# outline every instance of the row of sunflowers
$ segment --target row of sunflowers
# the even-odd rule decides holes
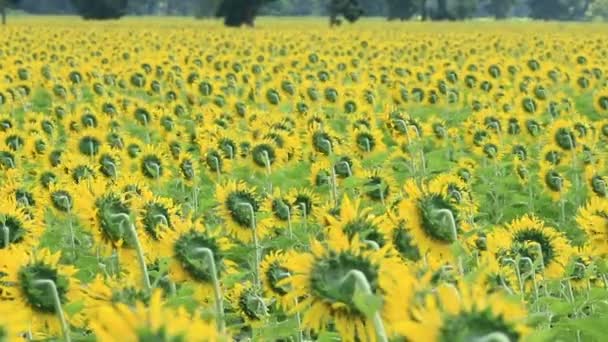
[[[608,170],[607,166],[608,110],[605,28],[530,24],[433,25],[372,23],[330,31],[305,21],[290,26],[270,20],[254,30],[227,30],[214,24],[170,21],[151,27],[141,21],[99,24],[22,19],[3,29],[0,46],[0,341],[27,340],[130,341],[219,341],[252,339],[258,341],[490,341],[601,340],[608,317]]]

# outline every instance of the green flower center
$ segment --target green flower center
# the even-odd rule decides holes
[[[545,177],[545,183],[547,186],[551,191],[558,192],[562,191],[564,183],[564,180],[562,176],[557,172],[553,170],[551,170],[546,173]]]
[[[556,132],[555,137],[555,141],[557,145],[561,148],[565,150],[571,150],[575,148],[576,146],[576,138],[573,132],[565,128],[561,128]]]
[[[356,142],[357,146],[361,151],[366,152],[370,152],[374,150],[376,145],[376,141],[373,135],[369,133],[365,132],[357,134],[356,138]]]
[[[517,119],[511,118],[510,120],[509,118],[508,129],[508,133],[511,135],[515,135],[519,134],[521,130],[520,125]]]
[[[209,168],[212,172],[222,172],[223,168],[223,160],[219,152],[214,150],[210,151],[206,154],[205,162]]]
[[[316,131],[318,132],[313,133],[312,140],[312,144],[315,151],[321,153],[325,155],[329,155],[332,151],[334,149],[333,142],[330,136],[326,133],[321,131]]]
[[[447,200],[436,194],[432,194],[419,199],[418,206],[422,219],[422,228],[427,235],[427,236],[436,241],[447,244],[455,242],[452,230],[449,220],[445,216],[448,214],[443,214],[441,210],[449,210],[453,215],[457,231],[459,228],[459,223],[458,210]]]
[[[597,100],[598,106],[603,110],[608,110],[608,96],[600,96]]]
[[[279,296],[284,296],[288,293],[288,289],[283,286],[277,285],[280,281],[288,277],[289,273],[287,269],[281,266],[279,262],[274,261],[268,268],[265,274],[269,284],[270,290],[274,293]]]
[[[556,165],[560,164],[561,160],[561,156],[559,152],[557,151],[550,151],[545,154],[545,160],[550,163],[554,165]]]
[[[70,212],[73,208],[73,199],[70,193],[66,191],[62,190],[58,190],[52,192],[50,196],[51,200],[51,203],[55,209],[61,212]]]
[[[264,304],[259,296],[258,296],[253,292],[253,288],[245,289],[238,299],[237,304],[242,312],[246,315],[248,319],[252,321],[256,321],[261,320],[266,310]]]
[[[171,218],[168,209],[164,205],[160,203],[147,203],[144,208],[144,216],[143,221],[144,227],[147,233],[154,239],[159,240],[158,229],[161,227],[168,229],[172,227]]]
[[[43,187],[47,189],[49,188],[49,186],[57,181],[57,176],[53,173],[49,171],[45,171],[47,172],[43,172],[40,177],[40,182]]]
[[[177,260],[190,276],[200,282],[211,283],[212,279],[211,269],[208,261],[204,254],[196,251],[197,248],[208,248],[213,254],[213,258],[215,262],[215,266],[219,277],[224,270],[224,258],[217,242],[215,238],[207,236],[199,232],[191,231],[179,237],[173,247],[173,251]]]
[[[195,176],[194,167],[193,162],[192,161],[188,159],[189,160],[184,160],[180,165],[180,170],[183,177],[187,180],[193,180]]]
[[[66,303],[66,295],[68,291],[69,281],[66,277],[59,275],[57,270],[48,265],[38,262],[34,264],[22,267],[19,272],[19,283],[22,291],[29,305],[40,312],[49,313],[55,313],[54,297],[48,284],[37,284],[36,282],[40,280],[48,280],[53,281],[57,289],[61,304]]]
[[[328,185],[331,184],[331,176],[329,172],[325,170],[321,170],[316,174],[315,179],[315,185],[318,186]]]
[[[607,185],[605,180],[600,176],[596,175],[592,177],[591,182],[592,191],[596,194],[601,197],[606,197],[607,193]]]
[[[234,159],[238,152],[236,143],[233,141],[229,139],[221,139],[219,143],[219,147],[226,156],[230,159]]]
[[[13,154],[7,151],[0,151],[0,169],[13,169],[16,167],[15,162],[15,158]]]
[[[81,138],[78,146],[79,152],[87,156],[94,156],[98,154],[100,149],[101,143],[97,138],[89,136],[84,136],[86,137]]]
[[[418,248],[414,243],[411,235],[406,228],[404,222],[401,222],[397,228],[396,226],[393,238],[393,243],[395,247],[400,254],[404,259],[410,260],[415,262],[421,259],[420,252]]]
[[[295,199],[293,203],[293,206],[304,213],[306,216],[310,216],[313,212],[313,202],[310,196],[309,196],[305,194],[298,194]]]
[[[371,200],[377,201],[386,199],[389,195],[389,186],[385,183],[381,177],[373,176],[368,179],[368,181],[364,183],[364,187],[367,189],[365,193]]]
[[[129,222],[126,217],[130,217],[130,210],[127,204],[123,203],[119,197],[115,194],[107,194],[98,198],[95,202],[96,210],[97,208],[96,218],[99,225],[105,238],[112,242],[117,242],[123,239],[129,246],[132,239],[130,232]]]
[[[259,205],[253,194],[246,191],[238,190],[230,193],[228,196],[225,204],[230,214],[231,219],[243,228],[252,228],[253,219],[252,215],[259,210]],[[249,204],[253,209],[254,213],[252,213],[248,205],[245,204]]]
[[[291,213],[291,209],[292,209],[290,205],[286,200],[281,198],[277,198],[272,200],[272,211],[275,217],[276,218],[282,221],[288,221],[290,218]]]
[[[378,275],[379,269],[368,260],[361,256],[344,252],[337,254],[332,252],[330,255],[322,259],[317,259],[313,266],[310,274],[312,295],[329,304],[340,303],[347,305],[347,311],[358,316],[365,316],[356,306],[353,297],[355,292],[356,282],[355,277],[351,276],[346,277],[351,270],[358,270],[364,274],[374,294],[379,287],[378,280]]]
[[[534,262],[539,257],[538,252],[538,248],[530,245],[530,243],[537,243],[540,247],[540,253],[541,251],[544,265],[547,266],[551,264],[555,257],[555,251],[551,243],[552,241],[548,236],[544,235],[542,231],[533,228],[529,228],[517,232],[513,238],[514,244],[513,249],[520,257],[529,257]],[[529,263],[521,262],[520,267],[524,273],[526,268],[528,271],[530,267]]]
[[[505,322],[503,317],[497,317],[488,309],[482,311],[461,312],[457,315],[450,315],[443,319],[444,323],[440,330],[439,341],[444,342],[457,342],[474,341],[495,332],[499,332],[505,334],[510,341],[519,341],[519,334],[514,328]]]
[[[15,198],[16,202],[22,206],[27,207],[35,206],[36,202],[34,197],[32,193],[24,189],[17,189],[15,192]]]
[[[5,215],[0,215],[0,227],[4,227],[0,232],[0,249],[4,249],[7,244],[5,238],[6,240],[6,235],[5,230],[9,231],[8,232],[8,245],[15,243],[19,243],[23,240],[24,236],[27,232],[24,228],[24,224],[17,218],[11,215],[7,215],[3,214]]]
[[[155,155],[147,155],[142,158],[141,166],[141,170],[144,176],[150,179],[156,179],[160,178],[163,174],[164,170],[161,159]]]
[[[6,145],[13,151],[17,151],[21,149],[24,145],[24,139],[17,135],[9,135],[5,140]]]
[[[266,167],[267,162],[269,166],[275,162],[276,158],[276,153],[274,148],[268,144],[261,144],[254,147],[251,152],[253,160],[256,165],[260,167]]]
[[[72,178],[77,184],[84,180],[91,179],[93,178],[94,174],[94,170],[91,168],[85,165],[80,165],[76,167],[75,167],[73,171],[72,172]]]
[[[384,236],[379,232],[378,227],[371,222],[362,218],[358,218],[345,224],[343,228],[348,237],[352,239],[357,233],[361,239],[375,242],[380,247],[384,246],[385,242]]]
[[[354,165],[352,160],[350,157],[344,156],[339,159],[334,166],[334,170],[336,175],[340,178],[347,178],[351,176],[352,176],[353,171],[353,167]]]

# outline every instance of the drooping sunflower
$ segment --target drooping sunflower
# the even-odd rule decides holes
[[[231,181],[226,184],[221,184],[216,187],[215,199],[219,206],[219,211],[221,216],[226,224],[228,232],[242,242],[249,242],[253,241],[254,225],[258,239],[264,237],[268,231],[264,225],[257,225],[255,216],[260,209],[261,204],[255,189],[242,182],[237,182]]]
[[[477,205],[473,197],[472,192],[467,183],[457,176],[450,174],[440,174],[440,175],[430,180],[428,186],[429,191],[433,193],[440,193],[447,198],[461,211],[469,215],[473,215],[476,211]]]
[[[44,227],[40,221],[43,215],[30,215],[11,198],[3,197],[0,201],[0,250],[8,248],[17,247],[22,248],[27,250],[37,244],[43,233]]]
[[[362,192],[370,201],[386,204],[391,203],[393,199],[399,196],[399,188],[393,177],[388,172],[384,171],[384,167],[380,167],[372,170],[365,170],[362,182]]]
[[[398,212],[401,217],[405,218],[410,225],[411,229],[411,233],[423,256],[428,253],[434,257],[451,259],[452,254],[450,250],[450,245],[458,240],[459,236],[469,230],[469,224],[466,219],[466,213],[460,210],[451,197],[446,196],[443,192],[433,192],[425,186],[420,187],[412,180],[408,180],[405,186],[405,193],[408,197],[400,202],[398,206]]]
[[[162,291],[154,291],[148,306],[138,301],[134,307],[119,303],[101,307],[91,321],[90,326],[98,341],[113,341],[120,340],[130,342],[155,340],[160,341],[202,341],[209,342],[216,341],[221,338],[212,323],[206,322],[195,315],[189,314],[184,308],[172,309],[163,307]]]
[[[295,217],[297,209],[289,199],[286,194],[283,193],[279,187],[275,187],[272,194],[266,197],[263,202],[260,211],[271,214],[269,218],[263,221],[271,228],[279,228],[288,226]]]
[[[529,263],[527,264],[520,258],[529,258],[533,262],[540,261],[542,266],[536,269],[537,273],[543,273],[547,278],[555,279],[563,276],[566,267],[574,251],[570,243],[564,234],[552,227],[548,226],[541,220],[533,216],[526,215],[518,219],[513,220],[503,228],[496,229],[487,235],[487,249],[490,253],[494,253],[499,261],[503,263],[506,257],[515,261],[520,260],[518,265],[523,274],[525,269],[530,271]]]
[[[344,196],[341,202],[339,214],[335,216],[329,213],[324,216],[329,230],[340,230],[350,239],[355,238],[360,239],[362,242],[373,245],[374,248],[381,248],[390,244],[391,240],[390,233],[390,223],[385,215],[378,216],[371,214],[369,208],[361,208],[361,203],[360,199],[351,200],[348,196]]]
[[[290,286],[291,290],[286,296],[286,300],[293,302],[300,300],[294,311],[304,311],[302,322],[303,329],[317,332],[329,329],[330,325],[335,327],[344,341],[376,341],[376,334],[372,320],[365,315],[354,301],[355,289],[360,286],[359,282],[367,282],[372,293],[381,298],[379,313],[384,323],[387,334],[393,337],[397,323],[404,320],[414,281],[408,270],[398,256],[389,254],[386,248],[378,250],[370,249],[362,242],[357,239],[350,239],[340,230],[330,230],[325,245],[315,240],[311,241],[311,252],[295,253],[289,256],[286,265],[292,275],[278,284]]]
[[[68,140],[69,144],[68,149],[71,152],[88,158],[92,158],[98,155],[102,146],[106,142],[105,136],[105,132],[100,131],[94,128],[90,128],[79,131],[75,136],[70,136]]]
[[[422,305],[413,309],[413,319],[404,321],[399,326],[399,332],[411,341],[452,341],[461,342],[482,339],[492,335],[503,337],[504,340],[519,341],[529,333],[530,329],[526,324],[527,312],[522,303],[512,302],[500,292],[488,294],[485,287],[479,284],[470,284],[460,280],[457,288],[452,285],[443,284],[438,287],[435,294],[427,294]]]
[[[606,228],[608,224],[608,199],[601,197],[591,197],[586,205],[579,208],[576,218],[577,225],[586,233],[588,239],[588,243],[595,253],[602,256],[608,254],[608,231]]]
[[[137,158],[137,167],[139,175],[149,182],[155,182],[160,184],[164,184],[171,177],[171,173],[169,167],[171,163],[169,160],[167,150],[164,145],[154,146],[146,145],[141,151]]]
[[[252,327],[261,327],[268,320],[267,301],[255,292],[254,286],[248,281],[242,283],[237,283],[230,289],[226,295],[230,304],[233,309],[246,324]]]
[[[56,314],[54,299],[49,284],[38,283],[41,281],[52,281],[56,287],[60,302],[62,306],[81,299],[80,284],[75,276],[77,271],[73,266],[59,264],[60,252],[52,253],[47,249],[39,250],[30,255],[25,249],[17,248],[6,251],[0,251],[0,253],[10,253],[10,257],[2,257],[0,264],[0,270],[3,274],[0,289],[4,297],[11,301],[11,305],[26,311],[27,318],[26,322],[31,322],[32,331],[34,336],[55,336],[61,334],[61,326]],[[77,313],[73,315],[66,311],[67,320],[76,325],[80,323],[81,319]]]
[[[321,199],[319,195],[311,189],[307,188],[291,188],[287,194],[287,198],[291,205],[294,209],[294,213],[299,217],[311,220],[317,217],[319,209],[321,203]]]
[[[136,227],[138,228],[139,236],[149,255],[160,257],[158,254],[160,241],[166,237],[168,231],[174,229],[176,221],[180,219],[179,216],[180,210],[170,198],[155,196],[149,191],[144,191],[141,196],[135,198],[131,202],[136,218]],[[156,258],[151,257],[152,261]]]
[[[569,190],[571,184],[565,176],[563,172],[561,172],[556,168],[546,164],[547,163],[542,163],[539,172],[539,177],[543,186],[543,190],[550,196],[552,200],[556,202],[561,200]]]
[[[284,285],[280,285],[281,281],[289,276],[289,271],[286,264],[288,259],[287,254],[280,251],[274,251],[268,253],[263,259],[260,265],[260,273],[264,291],[267,297],[276,299],[279,306],[284,309],[291,308],[294,306],[295,302],[289,302],[286,297],[289,292],[289,288]]]
[[[606,87],[594,93],[593,101],[593,105],[597,113],[603,114],[608,113],[608,87]]]

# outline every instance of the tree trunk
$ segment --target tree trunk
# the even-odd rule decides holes
[[[2,25],[6,25],[6,6],[2,0],[0,0],[0,4],[1,20]]]

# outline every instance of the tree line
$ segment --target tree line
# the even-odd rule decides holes
[[[585,20],[595,17],[606,17],[608,13],[608,0],[0,0],[0,7],[3,23],[6,16],[6,9],[10,7],[38,14],[77,14],[86,19],[115,19],[127,15],[175,15],[203,17],[222,17],[227,26],[253,25],[256,15],[277,15],[300,16],[309,15],[328,16],[331,25],[339,25],[344,21],[354,22],[362,16],[383,16],[390,20],[463,20],[479,17],[494,17],[498,19],[505,19],[513,16],[547,20]]]

